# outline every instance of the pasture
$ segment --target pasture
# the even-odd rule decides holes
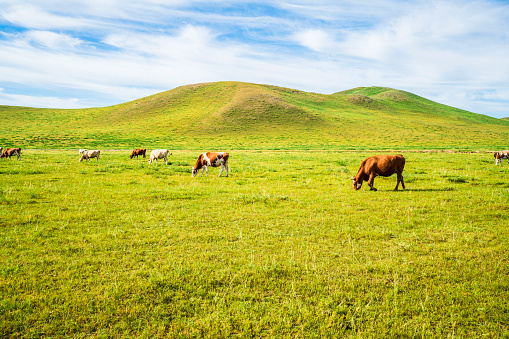
[[[22,150],[22,161],[0,160],[0,337],[74,337],[79,338],[98,337],[239,337],[454,338],[509,337],[509,165],[495,166],[492,153],[404,153],[406,164],[404,175],[407,191],[393,191],[397,177],[374,179],[378,192],[371,192],[365,183],[360,191],[353,192],[351,179],[363,159],[373,152],[230,151],[230,176],[218,178],[219,168],[209,168],[209,177],[190,178],[199,151],[173,151],[168,167],[161,163],[149,165],[146,159],[129,159],[130,151],[101,151],[101,161],[78,162],[78,151]]]

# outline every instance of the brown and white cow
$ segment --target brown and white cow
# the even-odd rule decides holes
[[[505,150],[503,151],[495,152],[494,155],[495,159],[495,163],[496,165],[500,164],[500,165],[502,164],[502,160],[507,159],[509,165],[509,150]]]
[[[131,155],[130,158],[131,160],[133,157],[137,157],[136,158],[140,155],[142,155],[144,159],[145,157],[146,159],[146,149],[137,149],[133,150]]]
[[[377,189],[373,187],[375,177],[379,176],[388,177],[396,173],[397,175],[397,184],[394,190],[398,190],[400,181],[404,190],[405,186],[402,173],[405,165],[405,158],[401,155],[377,155],[366,158],[361,164],[356,176],[352,178],[353,182],[353,189],[357,190],[361,188],[363,181],[367,181],[370,189],[376,191]]]
[[[151,152],[149,160],[149,164],[152,164],[154,160],[157,162],[157,159],[164,159],[165,161],[166,166],[168,162],[167,156],[168,158],[168,155],[173,155],[166,149],[156,149]]]
[[[8,148],[4,150],[1,155],[0,158],[5,158],[9,157],[9,160],[12,156],[16,155],[17,156],[17,160],[20,160],[21,150],[21,148]]]
[[[98,150],[84,150],[80,159],[78,160],[81,162],[85,159],[86,161],[90,160],[90,158],[96,158],[98,162],[99,161],[100,155],[100,151]]]
[[[192,177],[195,177],[199,170],[202,169],[200,177],[203,175],[203,171],[205,170],[208,177],[208,166],[217,167],[221,166],[221,170],[218,176],[219,178],[222,174],[224,169],[226,169],[226,177],[228,177],[228,163],[229,153],[225,152],[207,152],[199,155],[196,164],[192,169]]]

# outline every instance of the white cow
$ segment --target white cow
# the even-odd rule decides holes
[[[148,164],[152,164],[155,159],[157,163],[157,159],[164,159],[165,161],[166,166],[168,162],[167,156],[168,158],[168,155],[172,155],[172,153],[167,153],[170,152],[166,149],[157,149],[152,151],[151,152],[150,157],[148,162],[150,163]]]
[[[91,150],[89,151],[85,150],[82,154],[81,158],[79,160],[81,163],[84,159],[88,161],[91,158],[97,158],[97,162],[98,160],[99,162],[100,152],[99,150]]]
[[[215,167],[221,167],[219,175],[220,177],[224,169],[226,169],[226,177],[228,177],[228,169],[229,171],[228,165],[229,153],[225,152],[207,152],[200,154],[194,167],[192,167],[192,177],[195,177],[201,168],[200,178],[203,174],[204,169],[208,177],[208,166]]]

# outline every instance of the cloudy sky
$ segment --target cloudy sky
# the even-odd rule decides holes
[[[500,0],[405,1],[401,0],[258,0],[0,0],[0,105],[16,105],[38,107],[74,108],[113,105],[189,84],[229,80],[268,84],[326,94],[361,86],[384,86],[408,91],[448,105],[496,117],[509,117],[509,2]]]

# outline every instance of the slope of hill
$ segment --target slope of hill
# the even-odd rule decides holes
[[[3,124],[0,128],[0,145],[30,148],[55,148],[96,147],[101,148],[162,147],[180,149],[399,149],[431,148],[488,149],[506,148],[505,137],[509,131],[509,121],[476,114],[440,104],[407,92],[381,87],[358,88],[329,95],[318,94],[267,85],[233,82],[219,82],[184,86],[165,92],[118,105],[107,107],[72,110],[46,109],[0,106],[1,120],[18,121],[15,125]]]

